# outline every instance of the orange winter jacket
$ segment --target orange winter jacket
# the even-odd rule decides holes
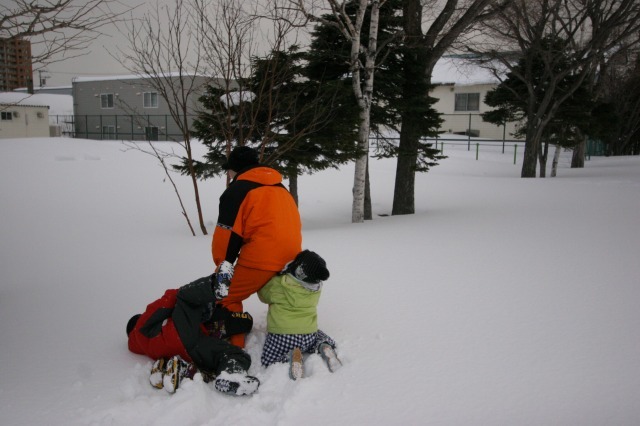
[[[218,221],[213,235],[212,246],[213,259],[216,265],[226,260],[233,264],[237,260],[238,265],[261,270],[279,271],[301,251],[302,240],[300,215],[296,204],[292,196],[282,184],[282,174],[271,168],[259,165],[240,172],[220,197]]]

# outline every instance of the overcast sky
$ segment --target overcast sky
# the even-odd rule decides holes
[[[116,55],[118,46],[122,47],[128,45],[126,36],[122,33],[126,33],[126,27],[121,24],[117,26],[113,25],[102,28],[103,34],[91,43],[82,56],[68,58],[58,57],[56,62],[46,65],[44,74],[49,75],[45,86],[70,86],[73,78],[77,76],[116,75],[129,73],[120,62],[112,57],[109,52]],[[135,7],[130,17],[139,17],[143,15],[149,4],[157,4],[159,1],[143,0],[129,0],[126,7]],[[41,74],[35,69],[41,66],[34,63],[34,81],[37,86]]]
[[[115,75],[127,75],[131,74],[116,57],[121,56],[119,49],[126,52],[129,45],[127,34],[127,24],[121,23],[117,25],[111,25],[102,29],[104,34],[97,38],[86,50],[84,55],[78,57],[66,58],[47,65],[45,73],[48,77],[45,86],[70,86],[74,77],[108,76]],[[128,0],[126,5],[121,5],[122,8],[136,7],[127,17],[134,19],[143,17],[145,13],[155,16],[155,8],[159,5],[167,4],[173,10],[174,0]],[[37,85],[40,75],[37,69],[41,67],[34,63],[34,81]],[[164,16],[166,12],[160,11],[160,17]],[[251,8],[251,3],[246,5]],[[271,23],[266,25],[271,28]]]

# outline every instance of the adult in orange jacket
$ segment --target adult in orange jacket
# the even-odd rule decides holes
[[[231,312],[243,312],[242,302],[257,291],[302,250],[301,220],[297,206],[292,196],[282,183],[282,175],[274,169],[260,164],[257,150],[242,145],[233,150],[223,168],[229,171],[232,181],[221,196],[219,203],[219,214],[212,242],[213,259],[216,265],[219,279],[229,279],[231,283],[228,296],[220,302]],[[244,334],[239,334],[231,337],[231,343],[244,348]]]

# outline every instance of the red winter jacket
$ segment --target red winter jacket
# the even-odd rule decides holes
[[[166,358],[178,355],[188,362],[192,362],[180,338],[172,320],[171,315],[176,304],[178,289],[171,289],[166,291],[162,297],[148,305],[145,311],[138,320],[134,328],[129,335],[128,346],[130,351],[139,354],[148,356],[153,359]]]

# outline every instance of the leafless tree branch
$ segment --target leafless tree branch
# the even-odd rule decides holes
[[[31,41],[33,54],[32,61],[40,67],[60,60],[82,55],[89,44],[103,34],[103,28],[123,21],[132,8],[120,0],[41,0],[37,2],[33,0],[8,0],[0,4],[0,37],[11,39],[27,39]]]

